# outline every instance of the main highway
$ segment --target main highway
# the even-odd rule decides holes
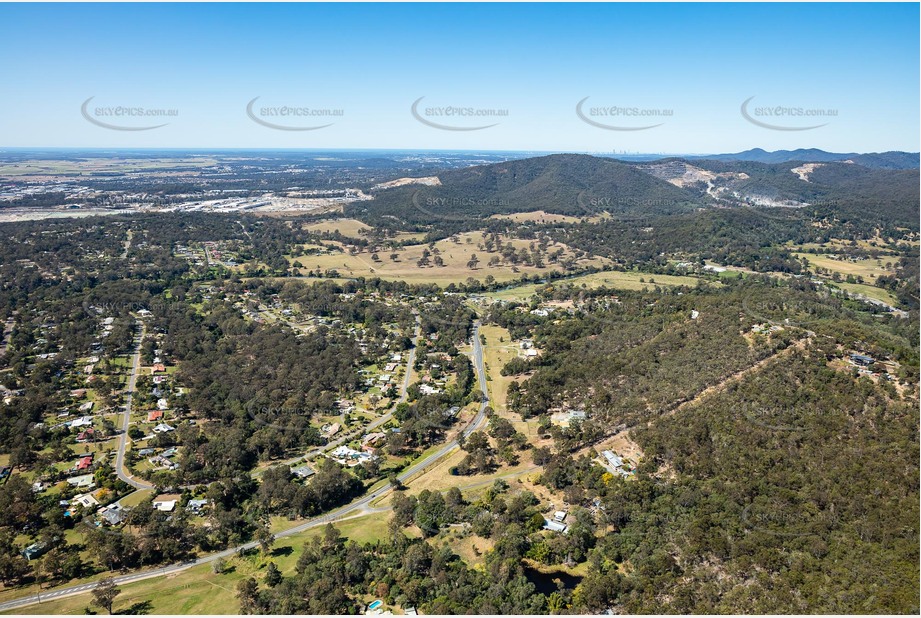
[[[393,490],[389,485],[357,499],[350,503],[276,534],[276,539],[293,536],[312,528],[340,520],[356,517],[369,512],[379,512],[387,509],[372,508],[370,504]],[[195,559],[150,570],[139,571],[113,577],[113,581],[118,585],[174,574],[196,566],[231,557],[240,552],[256,548],[259,544],[255,541],[199,557]],[[479,329],[481,324],[477,320],[473,325],[472,344],[472,354],[481,394],[481,402],[476,415],[459,433],[465,437],[482,427],[486,419],[486,409],[489,405],[485,367]],[[43,602],[88,592],[95,588],[96,583],[84,583],[72,586],[63,587],[5,602],[0,604],[0,611],[9,611]],[[452,453],[459,443],[454,439],[443,445],[431,456],[405,469],[397,478],[402,482],[407,481]],[[134,382],[139,364],[140,346],[137,346],[133,361],[131,378],[129,378],[129,398],[126,410],[126,419],[130,418],[130,396],[134,389]],[[126,434],[119,448],[119,463],[122,459]],[[120,472],[119,477],[136,486],[137,481],[123,477]],[[120,462],[116,469],[121,471]]]

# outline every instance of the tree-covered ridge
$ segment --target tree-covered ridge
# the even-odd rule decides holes
[[[670,577],[653,579],[623,600],[625,611],[755,613],[903,613],[917,610],[918,490],[917,391],[908,401],[870,382],[826,366],[825,350],[818,346],[777,361],[724,391],[634,433],[646,454],[648,472],[662,465],[674,473],[674,482],[642,507],[641,523],[648,524],[652,513],[663,514],[655,533],[638,536],[640,526],[629,517],[637,507],[626,502],[624,537],[639,541],[627,550],[644,551],[649,540],[676,543]],[[619,535],[610,535],[601,544],[617,547]]]
[[[606,210],[612,213],[627,215],[671,214],[692,211],[699,202],[692,194],[618,161],[586,155],[566,154],[525,159],[449,171],[439,175],[440,186],[412,186],[395,188],[380,192],[370,204],[353,204],[347,210],[379,221],[389,216],[409,223],[436,224],[443,220],[481,219],[489,215],[540,210],[579,217],[591,217]]]

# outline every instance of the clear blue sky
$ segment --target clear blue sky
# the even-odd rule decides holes
[[[0,146],[487,149],[697,153],[807,147],[838,151],[919,150],[919,4],[219,4],[0,4],[0,80]],[[167,126],[149,131],[114,131],[94,125],[81,115],[81,104],[93,96],[91,105],[178,109]],[[739,113],[742,102],[754,95],[749,112],[762,105],[837,110],[826,126],[808,131],[775,131],[751,124]],[[426,125],[412,117],[410,106],[422,96],[420,107],[449,106],[509,110],[496,127],[475,131],[444,131]],[[673,110],[660,127],[639,131],[610,131],[591,126],[576,115],[576,104],[587,96],[584,112],[597,105]],[[258,95],[260,106],[290,106],[343,111],[333,120],[260,118],[291,124],[335,124],[316,131],[279,131],[259,125],[246,115],[246,104]],[[654,124],[646,119],[592,117],[622,127]],[[819,124],[806,118],[760,118],[784,126]],[[488,123],[428,116],[430,120],[459,127]],[[153,122],[118,119],[122,124],[149,125]]]

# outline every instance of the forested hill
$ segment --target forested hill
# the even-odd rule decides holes
[[[376,225],[394,224],[454,226],[477,222],[492,215],[541,211],[584,218],[600,215],[629,220],[688,214],[708,208],[733,208],[744,206],[776,212],[781,206],[806,224],[836,222],[858,227],[864,234],[878,228],[918,230],[919,169],[885,169],[846,162],[765,162],[723,159],[665,159],[653,162],[631,163],[580,154],[556,154],[440,172],[436,184],[408,184],[374,192],[374,200],[357,202],[346,207],[346,213]]]
[[[605,211],[615,216],[619,214],[644,216],[689,212],[702,205],[702,200],[675,186],[642,171],[631,165],[609,159],[577,154],[556,154],[546,156],[453,170],[439,174],[440,186],[409,185],[380,192],[370,204],[355,205],[370,216],[390,216],[414,222],[427,223],[438,217],[480,217],[503,213],[527,212],[538,210],[581,217],[589,216]]]
[[[875,169],[861,165],[839,162],[810,164],[796,163],[762,163],[747,161],[706,161],[687,162],[691,165],[718,174],[735,174],[738,178],[719,177],[713,182],[750,201],[757,197],[775,200],[785,200],[806,205],[805,215],[814,220],[835,219],[841,221],[862,222],[868,226],[899,227],[917,230],[919,205],[919,169]]]

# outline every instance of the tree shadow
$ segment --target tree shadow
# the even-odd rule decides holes
[[[293,546],[283,546],[281,547],[277,547],[272,550],[271,554],[273,557],[290,556],[293,552]]]
[[[145,615],[150,613],[152,609],[152,604],[150,600],[146,600],[134,604],[127,608],[116,613],[123,615]]]

